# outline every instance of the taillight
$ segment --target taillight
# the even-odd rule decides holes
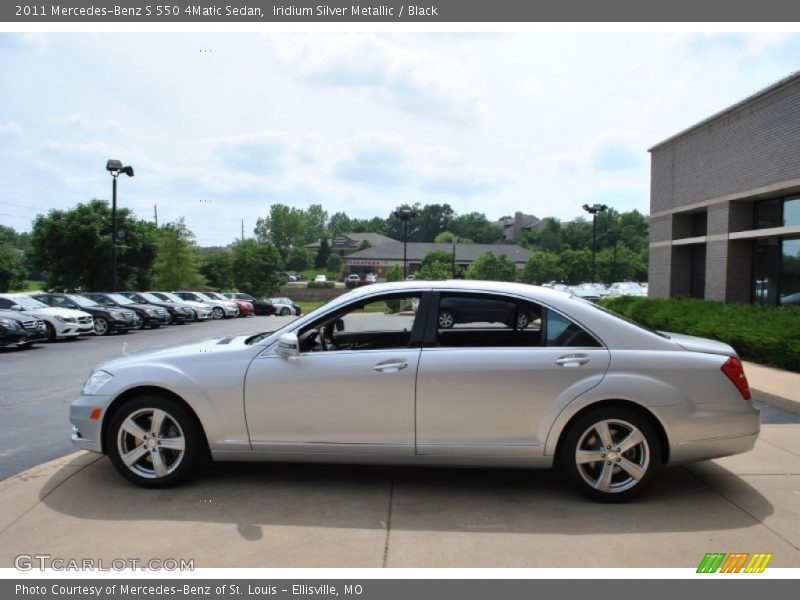
[[[744,372],[742,364],[738,358],[734,357],[731,357],[722,365],[721,370],[730,380],[742,395],[745,400],[749,400],[751,396],[748,382]]]

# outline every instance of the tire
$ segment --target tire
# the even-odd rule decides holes
[[[438,318],[438,326],[443,329],[448,329],[454,327],[455,323],[455,315],[450,311],[445,310],[440,312]]]
[[[177,485],[193,474],[204,455],[204,441],[197,421],[184,408],[174,401],[158,396],[140,396],[125,403],[113,416],[106,432],[106,447],[112,463],[121,475],[133,483],[146,488],[162,488]],[[160,416],[161,426],[157,432],[150,431],[155,414]],[[167,443],[175,448],[165,448]]]
[[[520,313],[517,317],[517,329],[521,330],[526,328],[530,322],[530,316],[525,313]]]
[[[56,341],[57,338],[54,326],[49,323],[50,322],[45,322],[47,341],[52,342]]]
[[[111,330],[109,326],[108,322],[105,318],[101,317],[94,318],[94,331],[95,335],[100,336],[105,336],[110,334]]]
[[[282,309],[281,307],[280,314],[281,316],[285,316],[289,315],[290,311],[288,307],[283,307]]]
[[[225,315],[224,310],[220,307],[214,307],[212,310],[212,315],[213,319],[218,320],[223,319]]]
[[[608,407],[591,411],[577,420],[566,433],[559,450],[558,463],[565,477],[586,496],[599,502],[624,502],[632,499],[646,489],[661,468],[662,462],[662,451],[657,434],[647,419],[637,412],[629,409]],[[626,438],[633,444],[625,451]],[[602,443],[606,428],[608,437],[606,444]],[[593,457],[598,460],[586,460]]]
[[[117,331],[119,335],[120,334],[128,334],[130,331],[130,329],[121,329]]]

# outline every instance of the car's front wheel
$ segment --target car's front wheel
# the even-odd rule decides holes
[[[108,321],[102,317],[96,317],[94,320],[94,332],[97,336],[101,336],[108,335],[110,332]]]
[[[213,319],[218,320],[219,320],[225,317],[224,310],[220,307],[214,307],[212,311],[212,315]]]
[[[143,487],[158,488],[171,486],[179,483],[191,475],[199,461],[203,442],[199,427],[194,419],[176,402],[157,396],[142,396],[127,402],[114,415],[108,427],[106,442],[109,456],[116,469],[128,480]]]
[[[650,483],[661,466],[661,450],[656,433],[646,418],[634,411],[622,408],[602,408],[587,413],[575,422],[567,432],[559,451],[558,461],[565,476],[585,495],[595,500],[606,502],[621,502],[631,499],[643,491]]]
[[[283,307],[282,309],[281,307],[280,314],[282,316],[288,316],[290,311],[288,307]]]

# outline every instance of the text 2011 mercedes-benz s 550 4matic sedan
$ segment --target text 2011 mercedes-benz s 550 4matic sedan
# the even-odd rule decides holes
[[[584,494],[601,501],[627,500],[644,489],[661,467],[750,451],[760,431],[759,412],[752,407],[743,367],[731,346],[706,339],[653,332],[568,293],[521,284],[469,281],[428,282],[412,281],[359,287],[274,332],[222,338],[122,357],[97,366],[71,407],[74,444],[81,448],[107,453],[122,476],[145,487],[163,487],[183,480],[209,457],[217,461],[324,461],[421,465],[547,467],[556,464]],[[456,310],[460,316],[453,322],[441,317]]]

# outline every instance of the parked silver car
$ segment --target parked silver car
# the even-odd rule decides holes
[[[550,467],[555,463],[584,494],[601,501],[627,500],[643,490],[661,467],[750,451],[760,431],[759,413],[752,406],[742,365],[731,346],[710,340],[650,331],[577,297],[541,287],[507,283],[471,281],[416,281],[373,285],[354,290],[274,332],[220,338],[118,358],[97,366],[71,407],[72,439],[78,448],[107,453],[122,476],[145,487],[165,487],[187,478],[209,453],[214,460],[318,461],[428,465]],[[471,310],[447,328],[439,323],[440,307],[452,306],[454,301],[468,302]],[[507,318],[497,319],[498,305],[504,303]],[[486,316],[475,306],[486,302]],[[529,315],[524,321],[507,315]]]

